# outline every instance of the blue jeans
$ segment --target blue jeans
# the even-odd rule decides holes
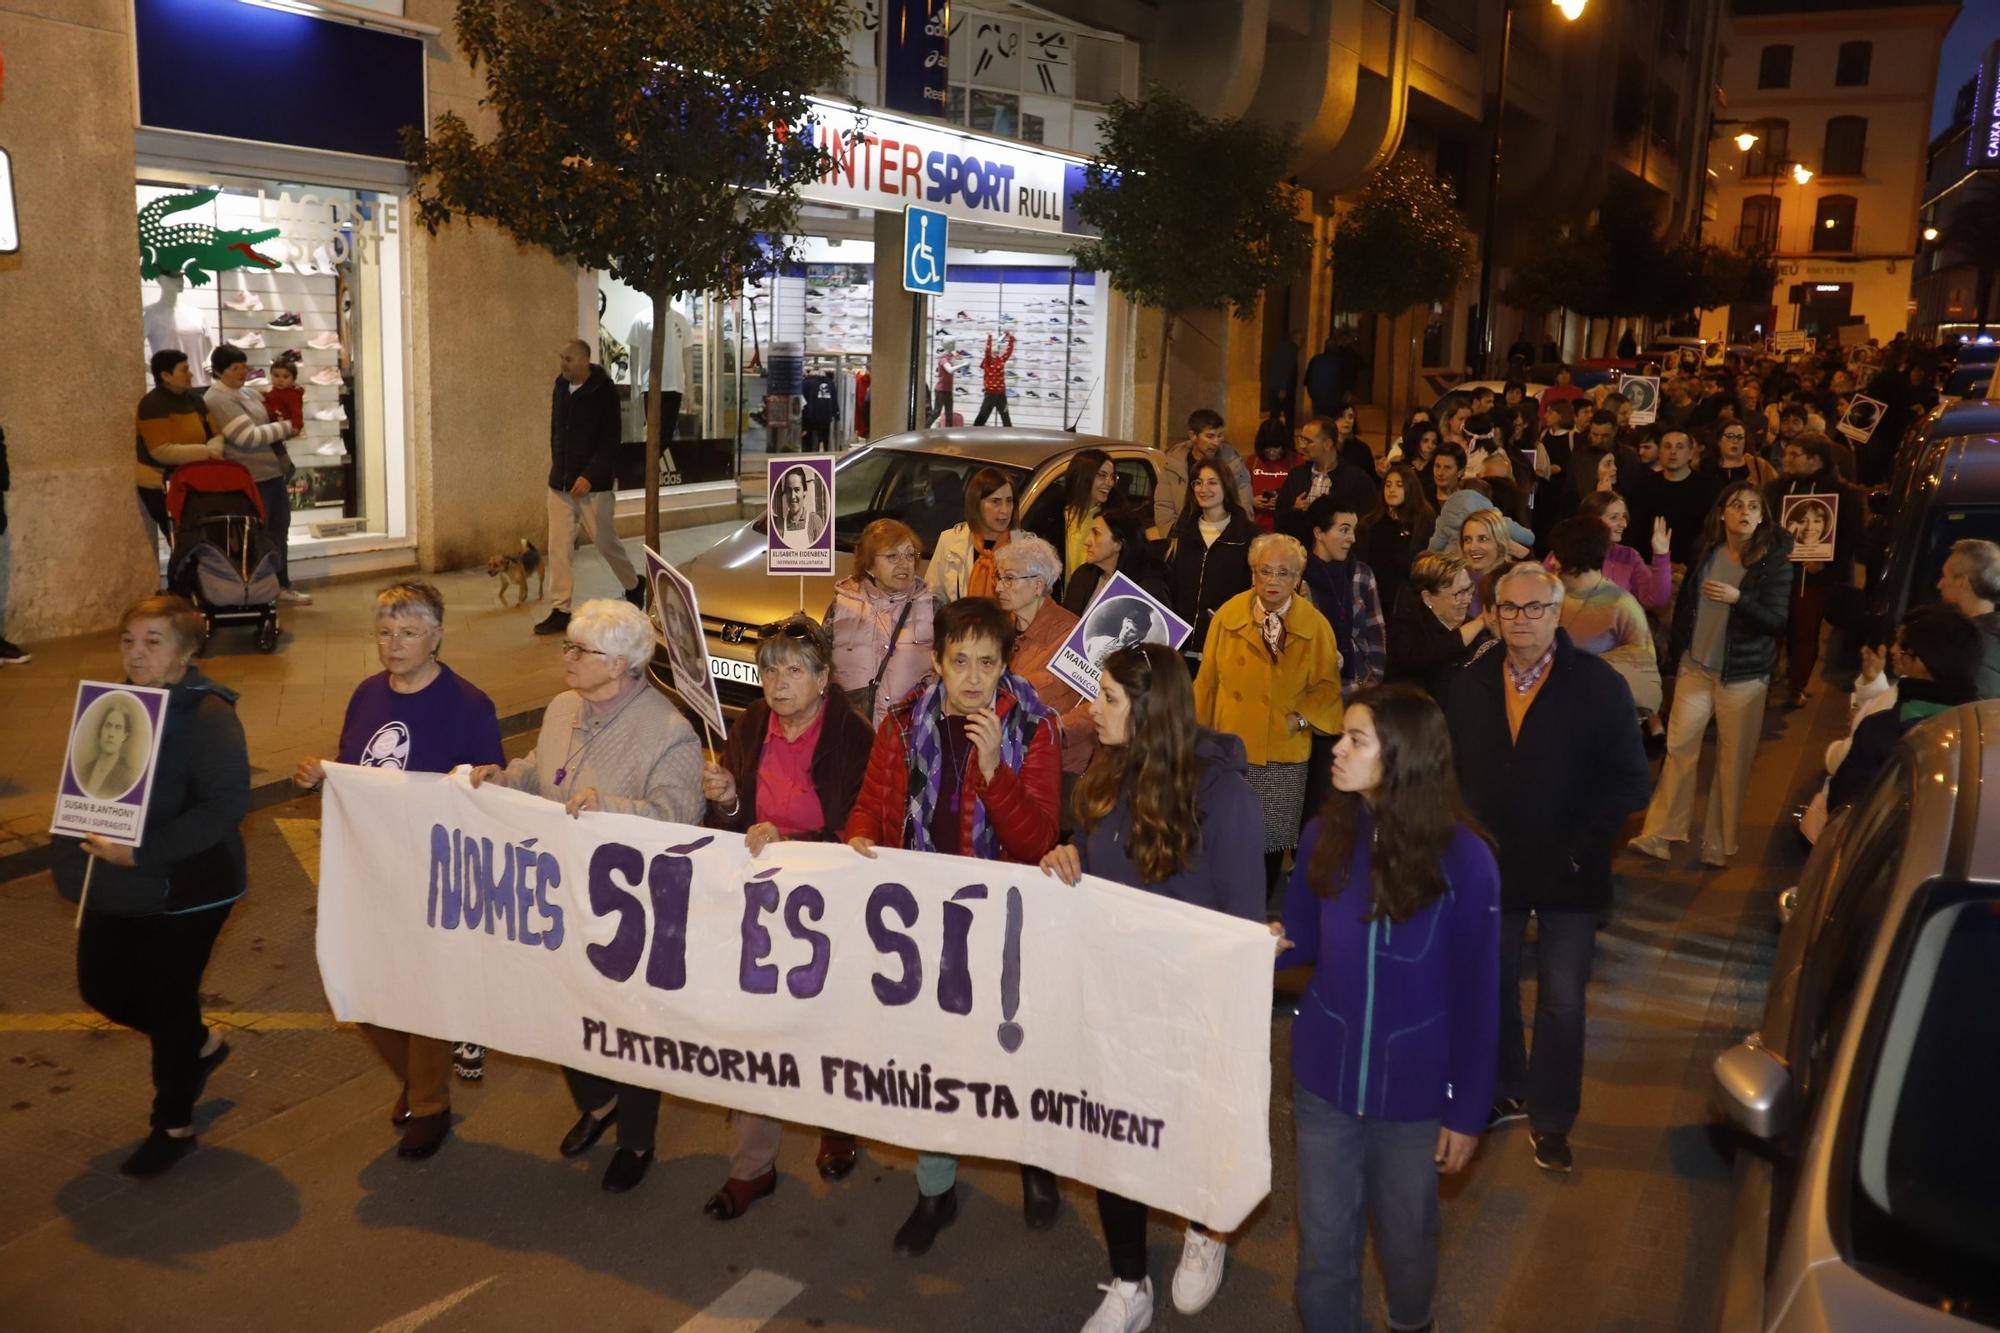
[[[1500,1036],[1497,1096],[1524,1099],[1531,1129],[1539,1133],[1569,1133],[1579,1112],[1585,1040],[1585,992],[1593,961],[1598,914],[1590,911],[1534,911],[1537,922],[1537,988],[1532,1059],[1526,1046],[1520,995],[1520,962],[1529,910],[1506,910],[1501,913],[1500,966]]]
[[[275,544],[279,559],[279,579],[282,587],[290,588],[288,549],[291,511],[287,481],[282,477],[256,481],[256,488],[264,508],[266,531]]]
[[[1300,1247],[1295,1291],[1306,1333],[1357,1333],[1370,1327],[1361,1310],[1362,1266],[1370,1220],[1384,1277],[1391,1329],[1418,1329],[1430,1323],[1436,1283],[1439,1211],[1435,1157],[1440,1121],[1402,1122],[1348,1115],[1295,1082],[1293,1096],[1297,1141]]]

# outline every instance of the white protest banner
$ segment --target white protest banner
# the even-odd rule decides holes
[[[1103,660],[1114,650],[1142,643],[1159,643],[1178,649],[1191,634],[1191,625],[1121,572],[1103,581],[1068,639],[1051,661],[1050,671],[1076,689],[1086,699],[1096,699]]]
[[[885,849],[872,861],[841,844],[782,842],[752,860],[737,835],[601,812],[570,819],[557,804],[463,778],[327,764],[316,946],[322,978],[335,1017],[482,1045],[707,1102],[914,1148],[1029,1163],[1228,1231],[1269,1192],[1271,938],[1262,926],[1095,879],[1068,887],[1035,867]]]
[[[1850,401],[1849,407],[1837,425],[1837,432],[1858,443],[1866,443],[1872,437],[1888,407],[1885,403],[1862,395],[1856,395]]]
[[[834,458],[833,454],[775,456],[767,459],[766,572],[776,575],[828,574],[834,573]]]
[[[719,736],[727,735],[723,715],[713,679],[711,662],[701,624],[698,600],[693,584],[652,548],[642,545],[652,592],[652,611],[656,632],[666,649],[675,692]]]
[[[94,834],[107,841],[135,847],[141,842],[169,693],[166,689],[81,680],[78,689],[50,831],[86,836]]]
[[[1795,351],[1806,350],[1811,344],[1811,339],[1805,330],[1795,330],[1775,331],[1770,337],[1770,347],[1776,351]]]
[[[1659,376],[1628,375],[1622,377],[1618,385],[1619,393],[1632,404],[1631,423],[1635,425],[1651,424],[1656,420],[1661,384]]]
[[[1793,562],[1820,562],[1834,559],[1839,496],[1832,494],[1801,494],[1784,495],[1781,499],[1781,524],[1792,536],[1794,543],[1790,557]]]

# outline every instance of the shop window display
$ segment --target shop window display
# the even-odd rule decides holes
[[[265,395],[274,416],[296,414],[301,432],[290,444],[293,559],[313,553],[312,541],[366,535],[401,536],[404,524],[402,317],[397,201],[370,192],[296,182],[191,180],[167,171],[137,184],[142,293],[141,350],[135,361],[140,393],[150,384],[145,361],[169,346],[187,354],[198,386],[207,383],[210,354],[221,344],[240,348],[250,362],[250,386]],[[298,396],[294,405],[271,399],[274,366],[290,364]]]

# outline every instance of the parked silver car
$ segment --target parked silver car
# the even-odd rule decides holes
[[[1716,1097],[1728,1118],[1755,1141],[1741,1150],[1719,1327],[1728,1330],[1873,1333],[2000,1326],[2000,1156],[1993,1147],[2000,1116],[2000,700],[1941,714],[1910,733],[1867,796],[1831,827],[1779,908],[1785,918],[1762,1028],[1716,1058]]]
[[[1150,498],[1156,488],[1161,454],[1145,446],[1056,430],[962,427],[911,432],[887,437],[844,456],[836,465],[834,511],[837,573],[832,576],[770,575],[765,570],[765,518],[758,517],[680,569],[695,585],[719,699],[732,718],[762,693],[754,658],[760,629],[801,608],[818,619],[830,606],[836,581],[852,572],[851,554],[862,529],[883,516],[901,519],[917,533],[925,566],[939,535],[964,519],[963,497],[968,479],[982,467],[996,467],[1014,480],[1019,528],[1060,530],[1061,479],[1071,457],[1085,448],[1100,448],[1112,458],[1118,477],[1116,494],[1131,502]]]

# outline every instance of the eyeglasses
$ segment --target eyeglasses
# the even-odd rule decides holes
[[[571,659],[584,655],[610,656],[601,650],[592,649],[573,641],[564,641],[561,646],[561,652],[564,658]]]
[[[1739,430],[1722,432],[1721,438],[1728,440],[1733,440],[1740,441],[1747,438],[1746,432]]]
[[[1257,567],[1252,571],[1257,578],[1271,580],[1297,578],[1297,572],[1285,567]]]
[[[894,551],[879,554],[876,558],[895,565],[906,564],[914,564],[918,557],[914,551]]]
[[[404,628],[378,628],[375,632],[375,639],[378,644],[394,643],[404,645],[419,643],[428,637],[431,631],[427,629],[403,627]]]
[[[995,574],[994,582],[999,583],[1013,583],[1035,581],[1039,580],[1041,576],[1033,574],[1009,573]]]
[[[1510,602],[1500,602],[1494,608],[1499,618],[1507,620],[1525,618],[1529,620],[1540,620],[1559,604],[1554,602],[1539,602],[1522,604]]]

